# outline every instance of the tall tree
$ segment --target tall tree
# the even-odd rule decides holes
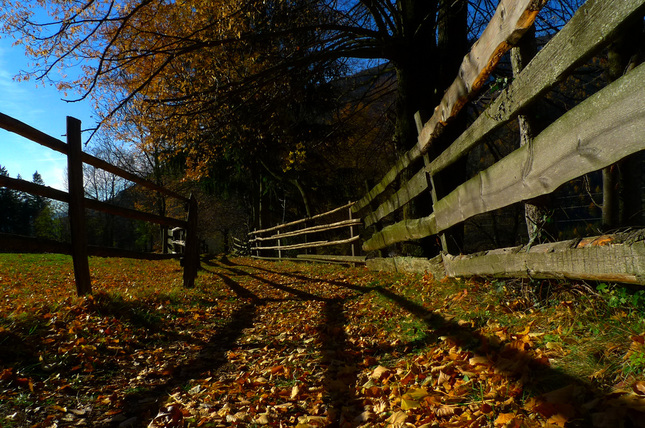
[[[636,153],[617,163],[603,169],[603,194],[602,225],[604,229],[610,230],[620,226],[632,226],[640,224],[643,218],[642,207],[642,182],[643,158],[642,153]],[[631,24],[609,48],[608,56],[607,77],[609,81],[614,81],[630,71],[643,61],[645,53],[645,27],[642,19],[636,19]]]
[[[366,58],[392,61],[399,79],[399,123],[397,134],[402,146],[408,146],[414,138],[413,114],[419,110],[431,110],[442,93],[446,80],[437,77],[454,73],[453,58],[460,59],[465,51],[466,29],[462,24],[467,11],[467,1],[364,0],[351,2],[328,0],[213,1],[199,0],[176,2],[161,0],[133,0],[122,2],[103,0],[40,2],[54,19],[45,23],[33,22],[31,7],[20,2],[5,0],[5,31],[19,33],[29,52],[36,60],[37,68],[23,76],[54,80],[61,89],[81,89],[81,98],[91,96],[102,105],[105,123],[114,117],[114,112],[137,100],[149,106],[171,107],[160,116],[151,115],[156,124],[191,125],[171,134],[185,148],[190,146],[190,130],[219,126],[199,119],[214,106],[228,113],[262,91],[281,91],[281,77],[301,72],[318,72],[324,79],[324,65],[335,59]],[[85,62],[85,72],[70,81],[56,80],[54,70],[79,61]]]

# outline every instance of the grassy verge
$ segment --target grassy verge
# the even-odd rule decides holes
[[[429,276],[382,273],[327,265],[263,262],[244,258],[203,261],[195,289],[183,289],[180,266],[174,261],[144,261],[91,258],[94,295],[76,299],[70,258],[65,256],[0,254],[0,427],[98,426],[184,426],[324,426],[359,427],[528,426],[638,426],[645,417],[645,308],[642,290],[615,286],[551,281],[435,280]]]

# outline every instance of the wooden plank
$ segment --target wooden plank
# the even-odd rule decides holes
[[[356,256],[334,255],[324,255],[302,254],[297,255],[297,259],[301,260],[312,261],[328,262],[343,263],[359,263],[364,264],[366,261],[366,256]]]
[[[126,208],[120,207],[96,200],[84,198],[84,205],[86,208],[104,212],[128,218],[145,221],[168,226],[173,226],[186,228],[186,221],[156,215]],[[65,202],[69,202],[69,195],[65,192],[45,186],[39,185],[23,180],[15,179],[8,177],[0,176],[0,185],[5,187]]]
[[[645,285],[645,241],[639,241],[630,244],[626,243],[578,247],[575,240],[562,243],[535,245],[527,253],[524,248],[514,248],[491,251],[483,255],[462,255],[458,256],[444,255],[444,265],[449,277],[461,277],[482,276],[548,279],[548,278],[618,282]]]
[[[608,2],[604,0],[588,0],[574,15],[567,25],[534,57],[528,65],[517,77],[455,142],[434,160],[427,169],[430,174],[434,175],[453,163],[465,154],[488,134],[516,117],[521,110],[546,93],[552,86],[577,67],[579,63],[589,57],[608,43],[624,25],[624,21],[629,21],[632,17],[643,14],[645,0],[623,0],[619,2]]]
[[[436,226],[439,231],[444,230],[475,215],[550,193],[566,182],[614,163],[645,148],[645,63],[622,77],[569,111],[535,138],[532,144],[523,146],[460,186],[435,205]]]
[[[283,251],[295,249],[314,248],[335,245],[339,245],[353,242],[359,240],[361,236],[356,236],[351,238],[342,240],[332,241],[320,241],[289,245],[282,246],[262,247],[254,247],[249,250],[283,250]]]
[[[68,151],[68,145],[60,140],[50,136],[16,119],[1,113],[0,114],[0,127],[8,131],[16,134],[63,154],[67,155]],[[188,202],[187,198],[177,193],[164,188],[148,180],[144,179],[95,157],[83,152],[82,151],[81,156],[83,162],[105,170],[135,183],[175,198]]]
[[[378,271],[385,271],[407,273],[431,273],[435,279],[440,280],[446,276],[446,272],[443,266],[442,256],[440,255],[431,259],[412,257],[401,257],[379,258],[367,259],[366,263],[367,269]]]
[[[447,121],[458,113],[472,96],[480,90],[501,58],[521,37],[532,25],[539,11],[545,4],[547,0],[501,0],[494,15],[479,39],[474,44],[469,53],[464,57],[456,78],[445,94],[430,120],[425,123],[422,131],[419,136],[418,145],[422,152],[426,151],[436,127],[440,123],[445,125]]]
[[[44,252],[63,254],[71,254],[71,244],[47,239],[0,233],[0,252],[33,253],[46,253]]]
[[[370,190],[365,196],[352,207],[352,211],[356,213],[369,206],[369,204],[388,188],[396,179],[400,173],[406,169],[410,164],[421,156],[420,150],[415,146],[409,151],[402,155],[395,164],[375,187]]]
[[[356,256],[356,244],[354,241],[351,246],[351,256]],[[349,226],[350,238],[353,239],[355,235],[353,226]],[[354,220],[352,214],[351,207],[349,207],[348,210],[348,216],[350,221]],[[360,222],[362,220],[358,219],[356,219]]]
[[[280,258],[275,256],[273,257],[269,256],[265,256],[251,255],[250,257],[254,259],[262,260],[279,261],[292,261],[296,262],[299,261],[303,261],[296,258],[288,257],[284,257]]]
[[[183,277],[184,287],[193,289],[200,265],[199,254],[198,219],[198,204],[195,196],[191,194],[186,228],[186,237],[184,249],[184,268]]]
[[[125,258],[147,260],[155,260],[176,259],[182,256],[179,254],[147,253],[129,250],[125,250],[116,248],[104,247],[89,245],[88,248],[88,253],[93,256],[100,257],[110,257]]]
[[[428,182],[425,171],[422,170],[418,172],[393,195],[373,212],[368,215],[364,218],[365,227],[368,227],[405,205],[428,188]]]
[[[165,188],[153,182],[140,177],[134,174],[124,170],[105,161],[83,152],[82,155],[83,162],[119,176],[125,179],[152,190],[188,203],[190,199],[175,192]]]
[[[128,218],[173,227],[187,228],[187,221],[152,214],[132,209],[120,207],[110,204],[92,199],[84,198],[84,204],[86,208]]]
[[[288,250],[308,248],[312,248],[325,245],[329,243],[329,241],[316,241],[312,242],[288,245],[280,246],[282,245],[268,247],[260,246],[251,247],[251,250],[259,251],[260,250]]]
[[[248,233],[249,236],[278,230],[287,227],[303,223],[309,221],[317,219],[325,216],[330,215],[353,206],[355,202],[350,202],[347,204],[323,213],[315,215],[309,218],[305,218],[282,224],[266,229],[256,230]]]
[[[0,187],[4,187],[40,196],[64,202],[69,202],[69,195],[65,192],[46,186],[39,185],[25,180],[12,178],[5,176],[0,176]]]
[[[427,151],[432,141],[438,136],[442,127],[461,110],[468,100],[472,98],[481,88],[490,74],[505,52],[509,50],[521,37],[533,23],[539,11],[547,0],[501,0],[493,17],[480,37],[463,60],[455,80],[445,93],[440,104],[436,107],[432,116],[424,125],[416,144],[411,150],[401,157],[397,163],[375,187],[353,207],[353,211],[357,212],[369,205],[372,200],[386,189],[407,166]]]
[[[50,136],[18,120],[4,114],[0,113],[0,127],[8,131],[16,134],[56,151],[63,154],[67,155],[68,147],[66,143],[60,140]]]
[[[42,238],[24,236],[7,234],[0,234],[0,252],[35,253],[53,253],[71,255],[72,251],[71,244]],[[88,245],[88,254],[93,256],[104,257],[118,257],[151,260],[155,260],[176,258],[180,255],[152,253],[145,253],[134,251]]]
[[[262,241],[273,240],[296,236],[305,235],[303,234],[318,232],[332,230],[345,227],[350,227],[354,225],[358,225],[363,222],[359,219],[353,219],[349,220],[345,220],[340,222],[314,226],[306,228],[288,232],[280,234],[281,233],[267,237],[257,237],[249,242]]]
[[[438,233],[434,212],[430,216],[418,219],[408,220],[404,220],[392,225],[386,227],[381,231],[373,235],[370,239],[363,243],[362,249],[367,252],[381,249],[398,242],[408,241],[409,240],[418,239]]]
[[[495,101],[455,143],[432,162],[427,169],[430,174],[435,174],[458,159],[465,151],[472,147],[485,135],[515,117],[520,110],[545,92],[565,74],[573,69],[579,61],[584,59],[608,42],[621,27],[624,21],[643,12],[645,0],[628,0],[617,3],[610,3],[599,0],[589,0],[574,16],[570,22],[547,44],[518,77]],[[406,234],[404,225],[398,225],[399,231],[386,231],[387,237],[376,235],[364,244],[364,248],[377,249],[411,238]],[[450,206],[459,207],[459,201],[454,201]],[[437,226],[438,231],[446,229],[445,225]],[[443,215],[450,215],[445,210]],[[417,152],[421,151],[417,145]]]

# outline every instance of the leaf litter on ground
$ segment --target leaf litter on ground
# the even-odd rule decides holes
[[[559,284],[552,282],[435,280],[429,275],[412,275],[326,265],[273,262],[242,258],[204,260],[195,289],[181,288],[181,269],[175,261],[144,261],[91,258],[94,295],[76,299],[70,260],[64,255],[0,255],[0,427],[217,427],[240,426],[297,427],[645,427],[645,325],[641,312],[608,306],[584,284]]]

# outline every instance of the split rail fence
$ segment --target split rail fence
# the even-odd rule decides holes
[[[361,219],[353,217],[351,209],[354,203],[350,203],[327,212],[265,229],[249,232],[249,249],[253,257],[268,259],[292,259],[314,261],[323,261],[335,263],[359,263],[364,262],[365,258],[358,255],[355,245],[360,239],[358,228],[362,223]],[[351,255],[311,254],[307,251],[314,249],[318,250],[334,246],[338,246],[349,244]],[[326,239],[316,238],[310,241],[310,237],[317,236],[323,233],[346,228],[349,237],[340,239]],[[343,213],[347,212],[347,219],[329,223],[329,218]],[[297,252],[296,258],[286,255],[289,253]]]
[[[5,251],[53,252],[72,255],[77,291],[79,295],[91,293],[91,283],[89,270],[88,255],[108,257],[140,257],[141,253],[110,248],[87,245],[85,209],[90,209],[132,219],[156,224],[166,227],[186,229],[186,237],[183,245],[184,269],[183,278],[185,287],[193,287],[199,265],[197,226],[197,202],[194,196],[188,198],[135,175],[82,151],[81,122],[77,119],[67,116],[67,143],[63,142],[11,117],[0,113],[0,127],[67,156],[68,164],[68,192],[62,191],[23,180],[0,176],[0,186],[56,200],[67,203],[71,234],[71,243],[6,234],[0,234],[0,248]],[[83,185],[83,163],[97,167],[149,189],[184,202],[187,207],[187,220],[181,220],[117,206],[104,202],[86,198]],[[153,257],[165,257],[160,254],[148,254]]]
[[[433,182],[434,177],[466,155],[495,130],[526,113],[527,109],[585,61],[598,54],[631,25],[643,21],[645,0],[588,0],[559,32],[548,42],[472,124],[442,152],[432,159],[428,153],[443,131],[483,86],[502,55],[518,43],[531,26],[545,1],[525,0],[502,0],[483,34],[465,57],[457,76],[430,119],[423,123],[417,121],[419,133],[417,144],[403,156],[381,181],[353,206],[352,210],[362,216],[366,227],[373,226],[378,230],[362,245],[365,252],[381,250],[391,245],[432,236],[440,237],[450,228],[475,216],[551,193],[569,181],[611,165],[645,148],[645,64],[638,65],[564,114],[530,141],[461,184],[443,197],[437,197]],[[645,242],[642,235],[628,243],[609,237],[500,249],[481,255],[449,255],[444,241],[442,263],[448,276],[484,275],[576,278],[645,284]],[[433,211],[414,219],[406,219],[381,227],[383,219],[398,212],[424,192],[431,192]],[[373,267],[395,267],[398,260],[376,259]],[[411,177],[397,189],[391,189],[404,178]]]

